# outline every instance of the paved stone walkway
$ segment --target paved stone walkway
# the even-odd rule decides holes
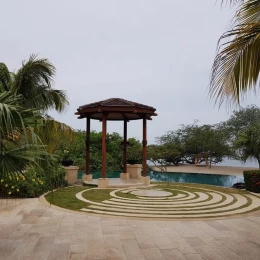
[[[260,213],[256,213],[232,218],[213,220],[198,220],[194,221],[184,220],[158,220],[132,219],[91,215],[85,213],[64,211],[43,205],[38,199],[26,199],[22,200],[0,200],[0,259],[12,260],[17,259],[26,260],[57,259],[115,260],[194,260],[204,259],[215,260],[239,260],[243,259],[258,260],[260,253]]]

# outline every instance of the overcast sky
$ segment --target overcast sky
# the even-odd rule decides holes
[[[0,61],[5,62],[11,71],[19,68],[22,61],[28,58],[30,54],[34,53],[41,57],[47,58],[55,65],[57,72],[54,88],[66,90],[70,101],[70,106],[64,114],[49,113],[58,120],[64,122],[76,129],[85,129],[85,120],[78,120],[74,113],[78,106],[92,102],[114,97],[118,97],[152,106],[157,109],[158,116],[148,123],[148,138],[150,143],[154,142],[154,138],[163,134],[167,131],[175,129],[181,124],[191,124],[196,119],[202,124],[212,124],[225,120],[231,115],[224,105],[220,110],[208,96],[209,75],[215,54],[218,39],[227,28],[234,11],[228,7],[220,7],[220,0],[216,5],[216,0],[188,0],[184,1],[170,0],[95,0],[90,1],[86,0],[51,0],[40,1],[30,0],[19,1],[7,0],[0,0],[1,6],[0,27],[1,31],[0,44]],[[141,139],[142,133],[142,126],[141,121],[134,121],[129,123],[129,136]],[[122,132],[122,122],[108,122],[108,132]],[[242,105],[251,104],[259,105],[258,99],[251,94]],[[101,123],[92,120],[91,130],[101,131]]]

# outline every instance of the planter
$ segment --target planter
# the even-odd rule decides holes
[[[62,160],[61,163],[63,166],[67,167],[72,165],[73,164],[73,160]]]

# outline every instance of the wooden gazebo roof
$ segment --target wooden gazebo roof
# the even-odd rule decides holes
[[[108,114],[106,120],[112,120],[116,121],[121,120],[136,120],[145,118],[149,120],[153,116],[157,116],[156,112],[155,114],[156,109],[150,106],[126,100],[119,98],[111,98],[106,100],[105,100],[80,106],[75,114],[80,116],[78,118],[80,119],[88,117],[92,119],[101,120],[104,114]]]

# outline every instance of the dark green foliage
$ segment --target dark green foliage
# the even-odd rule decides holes
[[[46,137],[54,136],[58,133],[70,130],[70,127],[55,121],[43,112],[53,108],[60,112],[65,108],[68,103],[67,97],[64,91],[60,90],[56,90],[52,88],[52,83],[55,73],[55,67],[46,59],[38,59],[35,55],[31,55],[28,61],[22,63],[22,67],[14,73],[10,72],[5,64],[0,63],[0,195],[6,197],[6,196],[19,197],[34,197],[39,195],[48,190],[65,185],[64,178],[64,171],[59,165],[55,157],[49,153],[45,146],[50,143],[54,143],[52,139]]]
[[[219,125],[205,125],[199,126],[195,124],[191,125],[182,125],[181,128],[175,131],[170,131],[166,134],[162,136],[157,138],[159,146],[154,148],[158,150],[153,153],[154,158],[150,157],[152,161],[158,156],[166,162],[177,165],[179,162],[184,161],[185,163],[189,163],[194,164],[196,155],[202,153],[208,154],[212,163],[217,163],[222,161],[223,157],[229,156],[231,153],[229,143],[229,139],[222,130]],[[201,161],[205,160],[202,157]]]
[[[74,138],[65,138],[61,135],[59,139],[56,144],[58,149],[55,152],[59,157],[61,161],[66,150],[66,155],[69,155],[74,162],[74,164],[80,167],[80,169],[85,169],[86,157],[86,146],[85,142],[86,138],[86,131],[77,130],[75,133]],[[120,171],[122,167],[123,153],[123,148],[122,144],[123,138],[117,133],[107,133],[107,171]],[[102,148],[101,142],[102,136],[102,132],[91,131],[90,136],[90,166],[92,171],[97,171],[101,170]],[[129,138],[128,155],[128,159],[138,159],[140,162],[142,158],[142,146],[139,140],[133,138]]]
[[[65,170],[56,162],[52,163],[48,163],[46,160],[45,166],[39,167],[32,167],[23,173],[10,174],[0,180],[0,197],[37,197],[41,195],[45,192],[55,189],[55,188],[67,186],[67,183],[64,178],[65,176]]]
[[[245,184],[246,190],[249,191],[257,193],[260,193],[260,170],[248,170],[250,171],[245,171],[243,172]]]

